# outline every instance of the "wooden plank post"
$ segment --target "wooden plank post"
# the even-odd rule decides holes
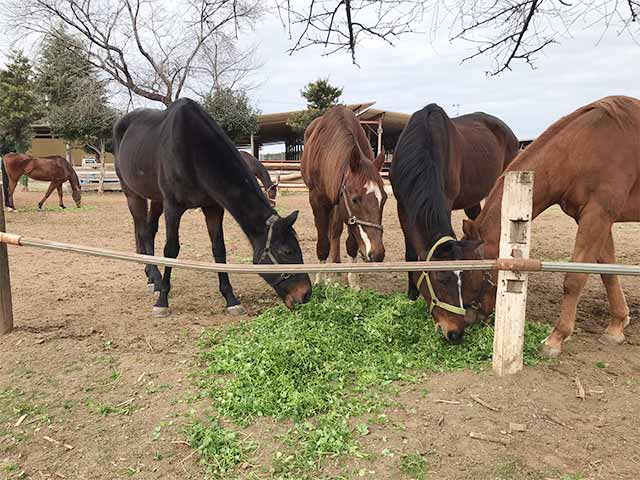
[[[0,243],[0,335],[4,335],[10,333],[13,329],[13,316],[11,290],[8,258],[7,245],[4,243]],[[3,190],[0,178],[0,232],[5,232],[6,228],[4,210]]]
[[[523,368],[524,323],[525,323],[528,276],[527,272],[499,271],[496,302],[493,353],[493,371],[500,376],[516,373]],[[529,171],[511,171],[505,173],[501,215],[500,258],[529,258],[531,237],[532,203],[534,173]]]
[[[382,114],[379,119],[378,121],[377,132],[377,150],[376,154],[378,155],[382,151],[383,141],[382,137],[383,135],[383,124],[384,114]]]

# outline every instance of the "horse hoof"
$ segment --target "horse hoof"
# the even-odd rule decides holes
[[[148,283],[147,286],[147,288],[150,293],[154,293],[155,289],[155,287],[154,283]]]
[[[158,318],[168,317],[169,315],[169,308],[167,307],[162,307],[154,306],[152,312],[152,316]]]
[[[236,316],[246,315],[247,312],[243,305],[239,304],[227,307],[227,312],[229,315]]]
[[[546,342],[541,345],[540,352],[541,356],[549,358],[553,358],[558,357],[562,352],[562,348],[560,347],[548,345]]]
[[[17,211],[15,209],[11,207],[7,207],[6,210],[6,211],[10,213],[15,212]]]
[[[625,342],[625,338],[624,334],[618,335],[614,335],[606,333],[605,333],[599,338],[599,342],[602,344],[609,345],[620,345],[624,343]]]

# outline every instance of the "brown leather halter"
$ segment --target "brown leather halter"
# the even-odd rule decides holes
[[[344,202],[348,217],[347,224],[350,225],[358,225],[365,226],[377,229],[384,232],[383,225],[358,219],[352,212],[349,203],[348,197],[345,186],[343,181],[340,188],[340,197],[344,198]]]

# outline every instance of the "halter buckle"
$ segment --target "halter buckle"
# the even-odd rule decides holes
[[[357,218],[354,216],[350,216],[347,221],[348,225],[355,225],[357,222]]]

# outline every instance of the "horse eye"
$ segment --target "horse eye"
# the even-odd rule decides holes
[[[360,200],[360,197],[359,196],[356,196],[352,197],[352,203],[355,204],[359,204]]]

